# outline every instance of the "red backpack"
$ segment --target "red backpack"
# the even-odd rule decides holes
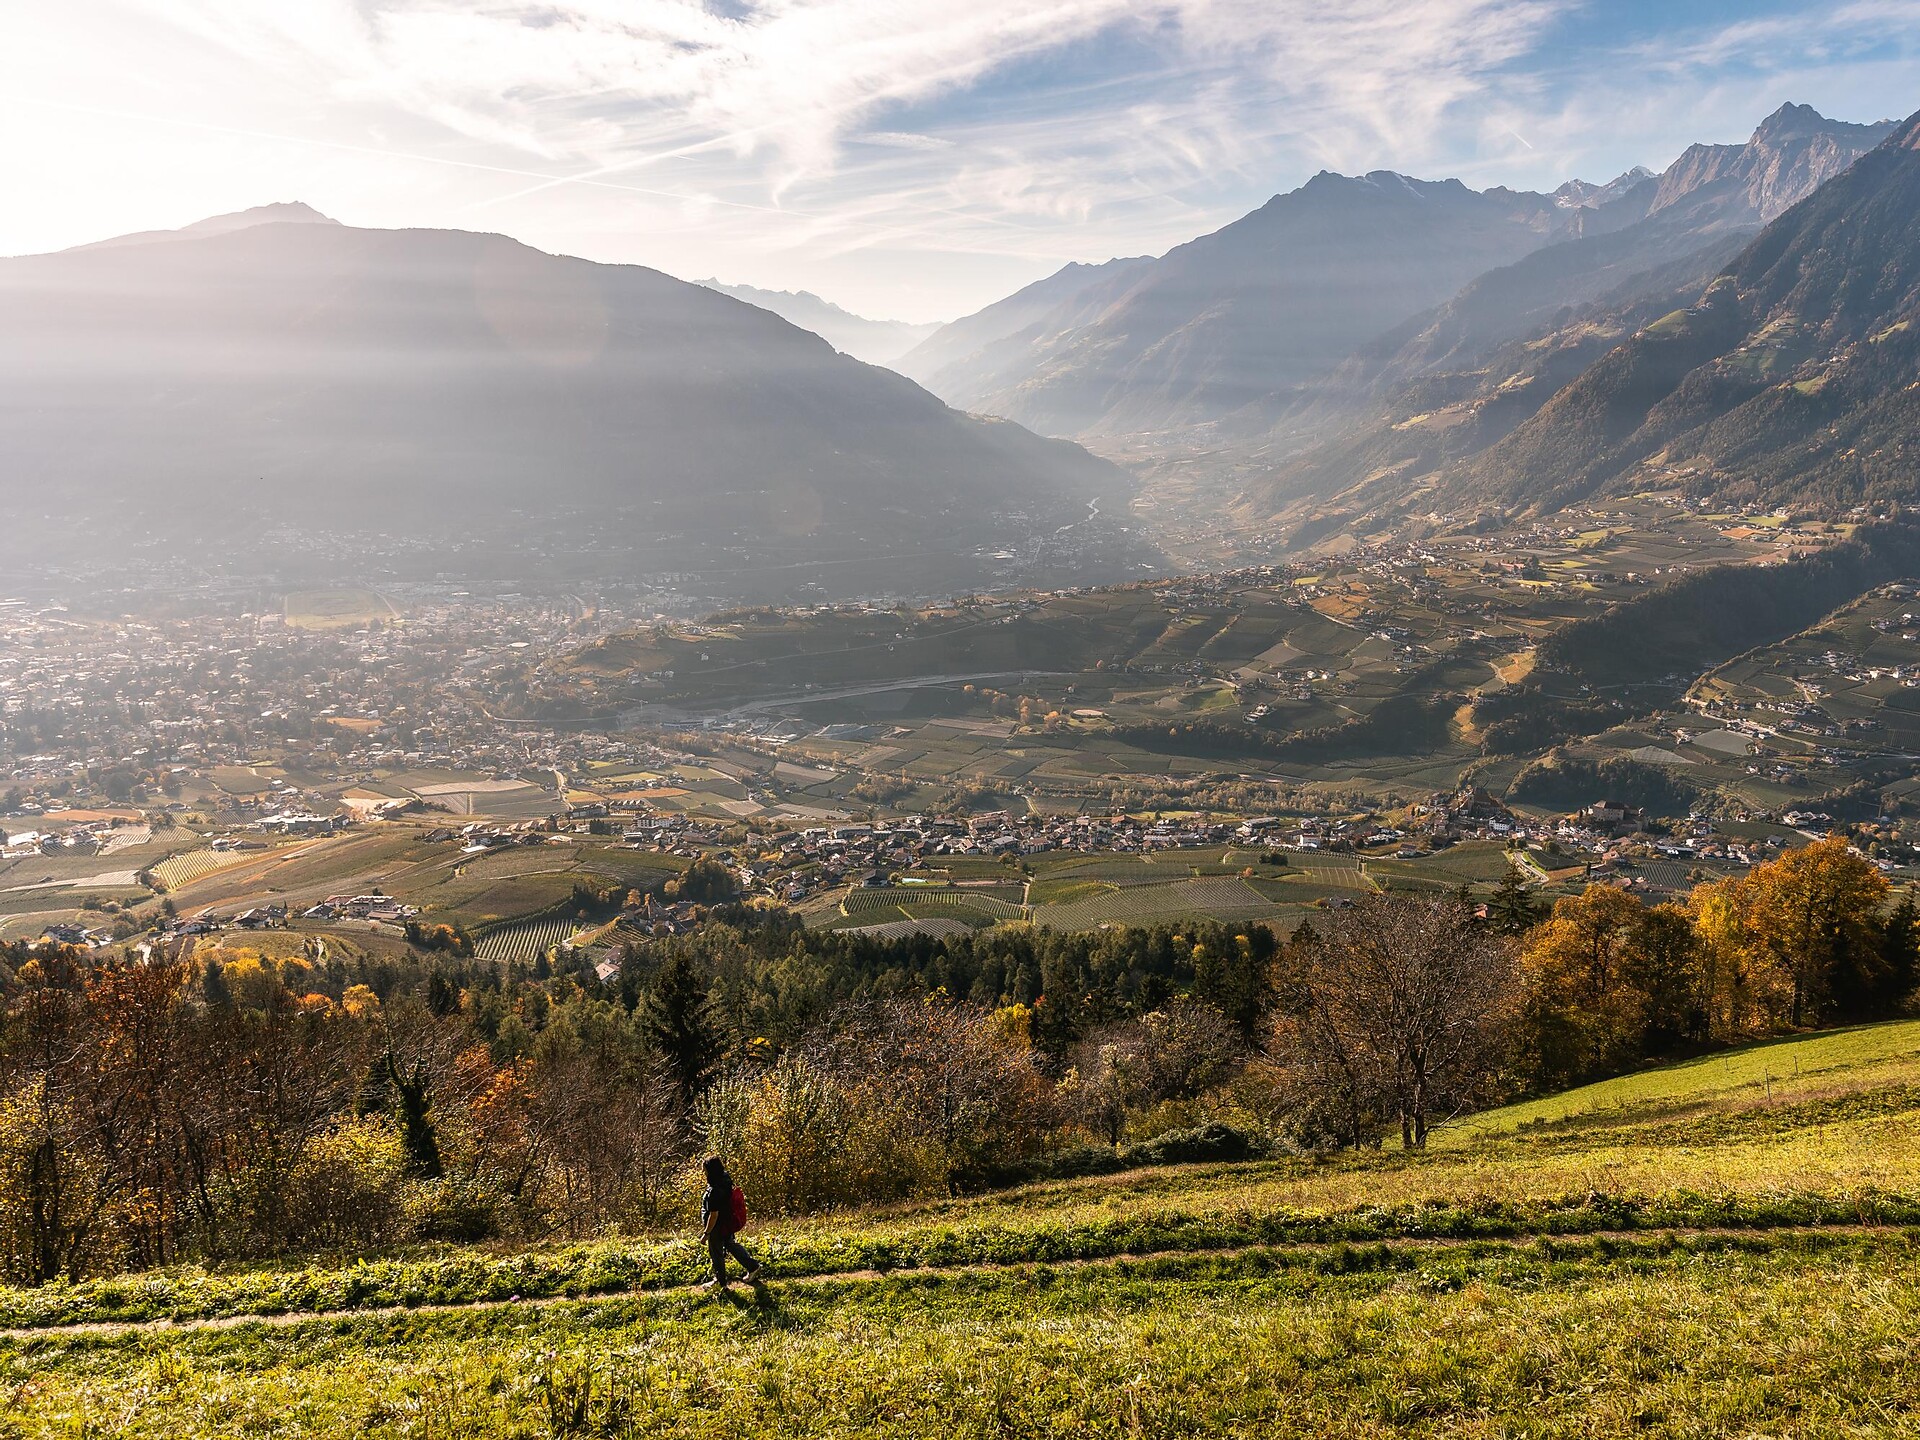
[[[740,1186],[735,1185],[732,1190],[730,1200],[731,1224],[736,1232],[746,1226],[748,1219],[748,1210],[744,1193]]]

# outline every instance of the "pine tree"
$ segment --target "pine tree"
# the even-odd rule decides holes
[[[436,1132],[429,1117],[431,1104],[429,1071],[423,1063],[416,1062],[405,1074],[390,1050],[385,1057],[386,1078],[394,1104],[394,1112],[400,1123],[410,1169],[418,1178],[437,1179],[444,1173]]]
[[[706,981],[686,949],[674,948],[657,971],[642,1008],[643,1027],[667,1063],[683,1105],[690,1107],[722,1054],[723,1040]]]
[[[1517,867],[1510,865],[1487,904],[1488,918],[1494,928],[1502,933],[1516,935],[1529,929],[1541,918],[1541,911],[1522,879]]]
[[[1909,889],[1886,916],[1882,932],[1879,984],[1873,998],[1875,1014],[1895,1014],[1920,984],[1920,909]]]
[[[452,983],[442,971],[436,970],[429,977],[426,1001],[428,1010],[437,1017],[444,1018],[457,1014],[460,1010],[461,1000],[459,987]]]
[[[232,1008],[233,1000],[230,989],[225,981],[223,968],[218,960],[208,960],[202,978],[203,991],[208,1009],[225,1010]]]
[[[632,1014],[638,1007],[645,992],[644,971],[644,958],[638,946],[628,942],[622,948],[617,980],[619,1001],[628,1014]]]

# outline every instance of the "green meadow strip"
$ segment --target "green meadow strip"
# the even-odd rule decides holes
[[[1138,1256],[1201,1254],[1254,1247],[1351,1245],[1412,1240],[1467,1242],[1681,1230],[1761,1231],[1843,1226],[1920,1226],[1920,1194],[1864,1191],[1848,1195],[1675,1193],[1654,1197],[1583,1195],[1548,1200],[1418,1204],[1315,1215],[1283,1210],[1202,1216],[1171,1210],[1075,1225],[1034,1223],[873,1231],[767,1233],[755,1243],[773,1280],[883,1272],[1079,1262]],[[80,1324],[191,1320],[592,1297],[693,1285],[705,1277],[705,1254],[691,1242],[606,1242],[501,1257],[471,1251],[442,1256],[361,1260],[343,1266],[219,1273],[190,1270],[0,1291],[0,1328],[27,1329]]]

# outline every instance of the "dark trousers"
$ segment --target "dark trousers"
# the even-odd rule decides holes
[[[723,1235],[717,1232],[708,1236],[707,1245],[715,1279],[724,1285],[728,1281],[726,1258],[730,1253],[746,1271],[757,1270],[757,1264],[733,1234]]]

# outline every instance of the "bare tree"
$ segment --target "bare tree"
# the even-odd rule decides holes
[[[888,999],[843,1012],[832,1031],[813,1040],[812,1054],[846,1082],[873,1114],[885,1113],[896,1136],[933,1147],[949,1192],[990,1172],[997,1166],[1034,1150],[1054,1122],[1052,1089],[1040,1074],[1034,1055],[995,1033],[984,1010],[937,996]]]
[[[1513,1005],[1515,971],[1509,943],[1483,929],[1459,900],[1375,896],[1328,917],[1315,940],[1293,945],[1283,965],[1273,1054],[1330,1137],[1352,1143],[1377,1138],[1380,1130],[1397,1118],[1404,1148],[1423,1148],[1436,1116],[1445,1117],[1477,1098],[1493,1075],[1499,1038]]]
[[[1227,1077],[1245,1056],[1246,1045],[1240,1033],[1215,1006],[1182,997],[1140,1018],[1104,1026],[1076,1045],[1072,1053],[1074,1076],[1069,1098],[1080,1122],[1116,1146],[1123,1137],[1130,1112],[1163,1102],[1195,1099]]]
[[[583,1046],[577,1054],[558,1053],[529,1069],[528,1082],[517,1089],[525,1153],[537,1162],[553,1198],[548,1206],[561,1227],[580,1234],[614,1220],[637,1218],[643,1223],[658,1222],[675,1168],[685,1157],[684,1129],[673,1079],[664,1062],[654,1052]],[[509,1193],[523,1194],[529,1186],[524,1178],[513,1177]]]

